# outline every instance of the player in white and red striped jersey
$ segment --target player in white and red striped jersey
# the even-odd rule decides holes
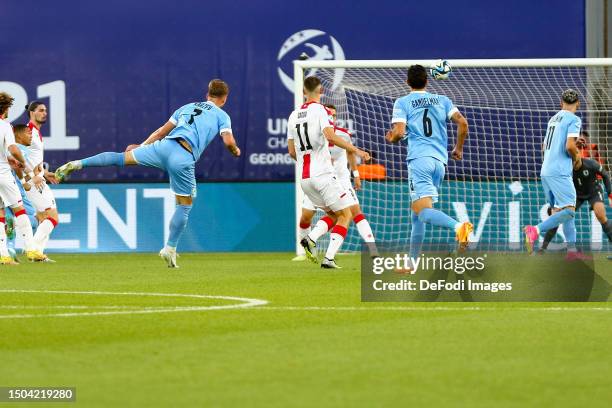
[[[43,261],[47,258],[36,249],[30,221],[23,206],[23,201],[9,162],[9,157],[16,161],[19,168],[26,168],[26,161],[16,143],[12,127],[6,119],[8,111],[15,99],[5,92],[0,92],[0,264],[15,264],[8,251],[5,227],[5,206],[12,209],[15,219],[15,228],[19,236],[23,238],[28,259],[35,261]]]
[[[324,258],[321,263],[321,268],[338,268],[334,259],[344,240],[351,217],[350,208],[352,204],[350,193],[339,181],[332,163],[329,147],[330,143],[358,156],[367,161],[370,157],[368,153],[358,149],[335,134],[333,122],[329,118],[330,113],[320,102],[322,91],[321,81],[317,77],[311,76],[304,80],[304,92],[307,100],[300,108],[293,111],[288,119],[288,146],[289,154],[297,161],[301,187],[305,194],[315,206],[323,209],[336,222],[331,232],[330,243]],[[304,247],[307,257],[312,261],[317,262],[316,253],[316,238],[309,234],[299,242]]]
[[[44,251],[48,240],[51,233],[58,223],[58,213],[53,193],[47,184],[47,181],[56,185],[55,175],[45,169],[43,164],[44,156],[43,136],[41,132],[41,126],[47,122],[47,108],[41,101],[34,101],[26,106],[29,116],[29,122],[27,126],[32,130],[32,140],[31,144],[28,148],[27,160],[29,165],[33,170],[33,177],[37,181],[42,180],[41,188],[32,188],[26,192],[26,196],[31,202],[36,211],[36,216],[39,222],[35,237],[36,241],[41,245],[41,250]]]
[[[361,237],[368,247],[372,256],[377,254],[373,232],[369,223],[363,214],[355,191],[361,189],[361,182],[359,173],[357,169],[357,161],[355,155],[347,153],[345,149],[340,148],[330,143],[329,148],[333,166],[341,184],[349,193],[352,203],[350,208],[353,221],[356,225],[359,233]],[[317,222],[312,230],[310,228],[316,209],[307,196],[304,196],[302,207],[302,212],[299,225],[300,239],[312,232],[312,236],[317,239],[333,227],[333,219],[328,216],[324,216]],[[350,132],[345,128],[334,126],[335,134],[347,142],[352,144]],[[330,111],[332,120],[336,122],[336,106],[327,103],[325,107]],[[351,172],[354,178],[355,189],[354,189],[351,180]]]

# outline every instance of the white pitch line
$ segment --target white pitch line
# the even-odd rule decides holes
[[[27,318],[50,317],[69,317],[92,316],[124,315],[139,314],[166,313],[176,312],[195,311],[222,310],[248,308],[268,304],[266,300],[228,296],[221,296],[190,294],[154,293],[132,292],[111,292],[89,291],[74,291],[40,290],[0,289],[0,293],[33,293],[56,294],[73,294],[107,296],[116,296],[167,297],[201,299],[213,299],[235,301],[241,303],[225,305],[201,306],[175,306],[143,307],[133,310],[118,310],[94,312],[88,312],[76,313],[72,312],[45,314],[24,314],[0,315],[0,319],[14,319]]]
[[[34,309],[32,310],[45,309],[143,309],[143,306],[137,306],[139,305],[131,306],[118,306],[106,305],[108,306],[100,305],[0,305],[0,309],[16,310],[27,309]],[[144,307],[148,309],[151,307]]]

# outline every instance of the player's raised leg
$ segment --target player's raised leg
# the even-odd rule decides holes
[[[55,175],[56,179],[60,182],[64,181],[75,171],[90,167],[102,167],[113,166],[122,167],[126,165],[133,165],[138,164],[134,159],[131,151],[125,152],[104,152],[96,155],[82,159],[71,161],[61,166],[56,170]]]

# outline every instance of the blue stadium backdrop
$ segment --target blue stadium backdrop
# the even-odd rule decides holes
[[[23,106],[31,99],[41,99],[49,105],[50,119],[44,129],[47,161],[52,169],[64,161],[106,150],[123,150],[128,144],[140,142],[182,104],[203,98],[206,84],[213,76],[227,80],[232,88],[226,109],[232,118],[234,131],[244,156],[238,161],[226,153],[218,141],[210,145],[197,167],[197,176],[202,185],[183,250],[291,250],[293,246],[293,164],[286,153],[285,126],[293,101],[291,90],[292,60],[304,51],[313,56],[326,44],[329,52],[321,58],[352,59],[497,58],[583,57],[585,53],[585,26],[584,1],[537,2],[526,0],[507,2],[474,1],[437,4],[392,0],[382,3],[358,0],[350,4],[317,0],[307,3],[280,1],[255,2],[246,0],[222,2],[152,0],[143,2],[133,0],[97,2],[66,1],[25,3],[19,0],[4,0],[0,9],[0,50],[0,90],[9,91],[17,100],[9,119],[15,123],[26,121]],[[65,212],[62,224],[54,234],[54,248],[87,251],[135,250],[150,251],[160,248],[164,233],[159,215],[166,202],[161,198],[163,184],[91,184],[67,186],[58,191],[60,212]],[[120,169],[89,170],[75,175],[73,181],[90,183],[107,182],[164,182],[167,176],[153,169],[128,168]],[[129,213],[132,198],[138,225],[132,228]],[[119,218],[110,217],[112,207]],[[98,212],[99,225],[92,221]],[[276,183],[234,183],[235,181]]]

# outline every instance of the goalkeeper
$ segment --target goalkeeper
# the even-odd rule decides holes
[[[612,185],[610,176],[599,163],[591,159],[582,159],[582,167],[573,170],[573,183],[577,192],[576,210],[578,210],[584,203],[588,201],[591,209],[602,226],[604,232],[611,243],[612,241],[612,220],[607,219],[604,201],[604,193],[602,185],[597,176],[601,176],[604,184],[608,203],[612,208]],[[545,251],[557,232],[558,226],[546,232],[541,248],[539,252]],[[580,147],[583,142],[582,138],[577,141],[577,146]]]

